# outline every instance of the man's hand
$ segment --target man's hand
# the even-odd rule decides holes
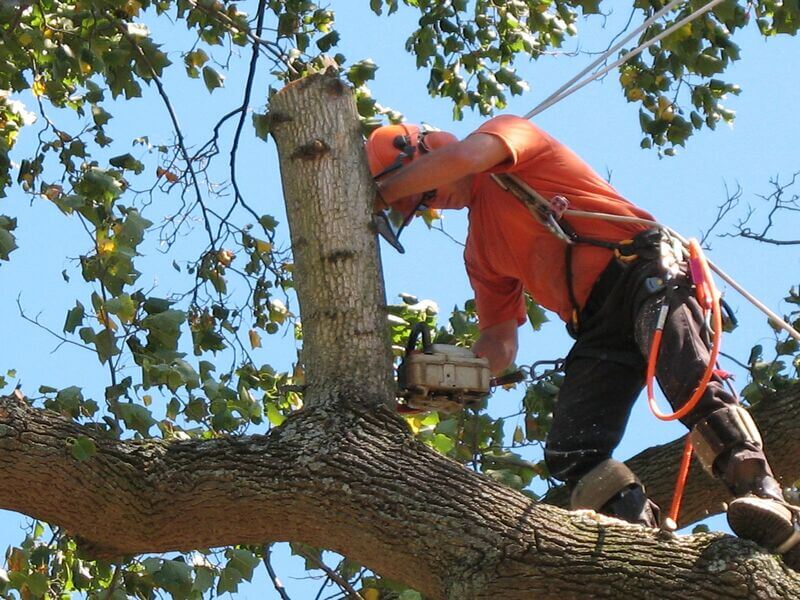
[[[479,338],[472,348],[472,352],[477,356],[488,359],[491,373],[496,376],[500,374],[511,365],[516,357],[518,348],[517,325],[516,319],[511,319],[482,330]]]

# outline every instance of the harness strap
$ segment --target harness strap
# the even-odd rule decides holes
[[[579,235],[562,215],[568,207],[568,201],[562,196],[555,196],[552,202],[546,199],[534,189],[515,175],[509,173],[491,174],[492,179],[503,189],[516,197],[528,210],[535,219],[558,238],[565,242],[565,263],[567,294],[572,307],[572,311],[570,327],[572,332],[578,333],[580,326],[580,307],[575,294],[573,278],[573,245],[582,244],[603,248],[613,252],[614,257],[624,263],[631,263],[638,259],[643,251],[651,250],[659,244],[649,236],[639,236],[617,242],[612,242]],[[660,231],[653,232],[660,236]]]

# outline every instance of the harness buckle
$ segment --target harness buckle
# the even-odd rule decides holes
[[[549,202],[552,213],[555,220],[559,220],[564,216],[565,211],[569,209],[569,201],[565,196],[561,195],[556,195],[551,198]]]

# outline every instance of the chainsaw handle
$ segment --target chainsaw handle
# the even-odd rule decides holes
[[[525,381],[526,375],[524,371],[518,369],[518,370],[490,379],[490,386],[495,387],[515,384]]]
[[[422,338],[423,348],[423,353],[428,354],[433,354],[433,350],[430,335],[430,331],[425,323],[416,323],[411,330],[406,347],[406,354],[408,355],[416,349],[417,344],[420,334]]]

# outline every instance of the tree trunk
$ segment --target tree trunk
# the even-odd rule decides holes
[[[304,337],[302,356],[306,371],[306,402],[316,402],[345,392],[393,405],[394,393],[382,274],[379,267],[377,240],[370,227],[374,184],[364,161],[363,140],[353,95],[336,76],[314,75],[288,85],[270,99],[271,132],[278,146],[281,174],[295,262],[295,277]]]
[[[335,550],[385,576],[397,579],[436,599],[597,598],[800,598],[800,576],[753,544],[720,534],[676,536],[600,516],[590,511],[569,512],[531,499],[444,457],[413,438],[404,422],[379,400],[386,400],[388,371],[386,347],[376,359],[376,346],[385,344],[378,276],[362,264],[375,260],[374,238],[361,214],[357,227],[323,199],[330,190],[309,188],[304,197],[297,182],[286,181],[287,194],[295,199],[290,209],[297,264],[298,287],[305,330],[307,368],[311,376],[306,407],[266,436],[165,442],[109,440],[54,413],[35,409],[14,397],[0,398],[0,506],[58,525],[104,556],[291,540]],[[354,139],[355,113],[350,112],[352,122],[327,113],[341,109],[341,96],[353,100],[346,87],[318,75],[292,86],[287,92],[299,96],[286,106],[305,107],[279,126],[310,133],[307,123],[340,123],[346,135],[326,130],[318,138],[337,153],[343,139]],[[363,179],[363,164],[346,173],[341,160],[295,156],[296,144],[281,142],[283,177],[341,185],[350,177]],[[73,458],[68,443],[81,435],[92,439],[98,451],[83,461]],[[796,386],[779,401],[764,404],[764,412],[796,402],[800,389]],[[367,213],[370,189],[366,180],[351,203]],[[792,458],[798,450],[797,436],[788,436],[783,445],[772,447]],[[326,302],[341,301],[331,287],[346,289],[345,309],[326,309]],[[800,420],[796,411],[779,408],[778,420]],[[791,478],[799,476],[796,463],[786,460]],[[314,173],[327,168],[339,173],[335,178]],[[656,450],[650,460],[655,464],[666,451]],[[339,240],[340,234],[364,239]],[[323,232],[315,234],[314,218]]]

